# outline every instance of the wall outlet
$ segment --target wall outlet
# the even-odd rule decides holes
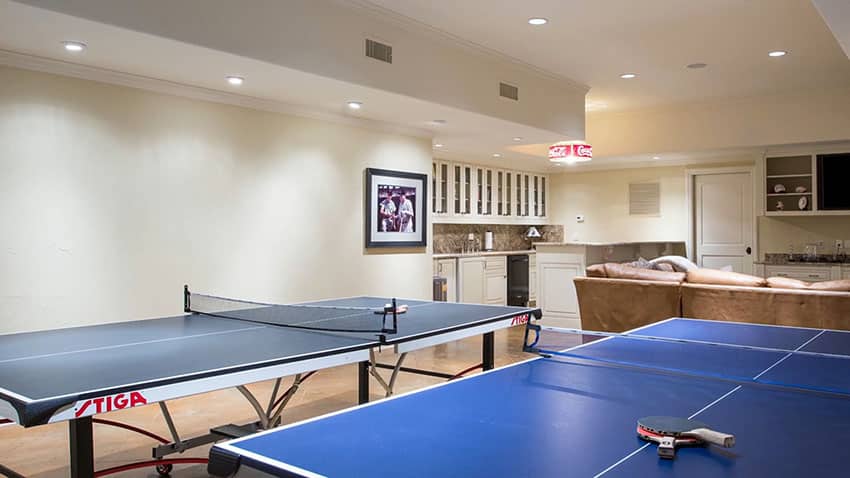
[[[843,241],[839,239],[836,239],[835,242],[835,247],[836,251],[837,251],[843,248]]]

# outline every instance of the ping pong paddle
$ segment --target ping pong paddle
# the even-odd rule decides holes
[[[707,442],[726,448],[734,447],[735,441],[735,436],[723,433],[711,429],[704,423],[695,420],[683,418],[662,416],[650,416],[638,419],[638,435],[643,439],[659,443],[658,452],[662,458],[673,458],[675,454],[675,446],[682,444],[696,444],[684,440],[692,440],[697,443]]]
[[[383,310],[377,310],[374,312],[375,314],[392,313],[393,311],[393,305],[388,303],[385,306]],[[408,305],[406,304],[396,305],[396,314],[402,314],[408,312]]]
[[[666,436],[649,431],[638,426],[637,433],[641,439],[653,442],[658,443],[658,453],[660,457],[670,459],[675,458],[676,447],[681,446],[688,446],[701,445],[701,440],[694,438],[674,437]]]

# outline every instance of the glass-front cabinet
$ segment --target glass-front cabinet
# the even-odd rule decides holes
[[[430,204],[436,222],[455,222],[476,221],[508,223],[514,222],[525,223],[538,223],[547,218],[547,175],[537,173],[497,169],[481,165],[472,165],[438,160],[433,163],[431,180],[432,194]]]

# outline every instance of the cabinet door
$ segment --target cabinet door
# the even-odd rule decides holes
[[[432,213],[438,213],[437,203],[438,193],[437,194],[438,171],[438,165],[435,161],[432,164],[432,183],[431,187],[432,201]]]
[[[508,171],[509,172],[505,172],[505,198],[504,196],[505,204],[504,215],[509,216],[513,215],[512,204],[513,204],[512,199],[514,192],[512,187],[512,183],[513,173]]]
[[[850,279],[850,266],[843,266],[842,269],[843,271],[842,276],[843,274],[843,279]]]
[[[452,182],[453,186],[452,196],[453,202],[453,214],[462,215],[471,213],[472,177],[472,168],[466,165],[456,164],[452,166],[453,172]]]
[[[507,305],[507,260],[506,256],[497,256],[495,257],[487,257],[485,261],[486,289],[486,303],[494,305]]]
[[[484,258],[477,257],[475,258],[462,258],[458,260],[458,302],[484,304],[486,299],[485,264]]]
[[[495,205],[493,213],[498,216],[504,216],[504,176],[505,176],[503,171],[495,171],[494,198]]]
[[[523,217],[523,206],[524,202],[523,200],[522,177],[522,173],[514,173],[515,183],[515,217]]]
[[[540,176],[540,217],[546,217],[547,215],[547,176]]]
[[[531,192],[531,184],[530,175],[526,174],[523,174],[523,216],[528,217],[531,212],[531,201],[532,197]]]

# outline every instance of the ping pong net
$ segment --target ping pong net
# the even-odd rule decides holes
[[[850,355],[802,350],[811,340],[795,348],[772,348],[704,340],[655,336],[639,332],[613,333],[541,326],[537,324],[527,324],[523,351],[538,354],[549,359],[571,365],[628,369],[644,373],[671,375],[765,387],[850,397],[850,381],[839,378],[850,368]],[[806,370],[825,369],[835,370],[836,379],[811,376]]]
[[[249,322],[278,327],[330,333],[353,334],[376,334],[382,343],[386,341],[387,335],[397,333],[398,313],[396,299],[392,299],[390,304],[379,308],[338,306],[310,304],[274,304],[215,296],[190,292],[188,286],[184,286],[184,312],[220,318]]]

